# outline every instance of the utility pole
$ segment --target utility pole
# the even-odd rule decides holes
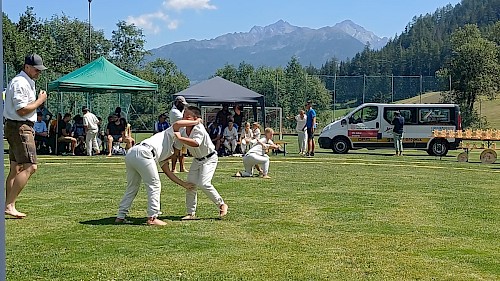
[[[93,61],[92,60],[92,40],[91,23],[91,4],[92,0],[88,0],[88,28],[89,46],[88,54],[89,56],[89,62]]]

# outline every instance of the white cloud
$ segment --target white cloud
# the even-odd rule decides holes
[[[165,0],[163,4],[163,5],[169,9],[180,10],[190,9],[199,10],[212,10],[216,9],[216,6],[210,3],[211,0]]]
[[[161,11],[159,11],[154,13],[144,14],[136,17],[128,16],[126,21],[130,24],[134,24],[142,29],[147,32],[151,33],[156,34],[160,32],[162,26],[166,25],[168,29],[176,29],[178,26],[178,21],[170,18],[168,15]]]

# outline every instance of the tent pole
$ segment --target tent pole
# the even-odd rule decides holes
[[[259,100],[262,112],[262,117],[264,128],[266,125],[266,120],[265,103],[265,98],[263,95]]]

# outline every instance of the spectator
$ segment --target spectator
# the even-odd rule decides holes
[[[71,133],[72,131],[72,126],[70,123],[71,118],[71,114],[70,113],[66,113],[63,118],[63,119],[58,122],[57,129],[57,142],[62,143],[70,143],[71,145],[71,154],[75,156],[75,150],[77,142],[77,141],[74,137],[73,138]]]
[[[167,116],[164,114],[160,114],[157,121],[155,123],[154,128],[154,132],[156,133],[161,132],[165,130],[170,127],[170,125],[166,120]]]
[[[92,112],[91,114],[90,110],[85,106],[82,107],[83,118],[83,122],[85,134],[85,143],[87,151],[86,151],[88,156],[92,156],[94,149],[96,154],[100,154],[99,146],[97,140],[97,135],[99,131],[99,125],[100,121]]]
[[[234,127],[234,123],[233,120],[229,120],[228,127],[225,128],[224,131],[223,135],[224,139],[224,145],[231,155],[234,154],[237,145],[238,135],[237,129]]]
[[[239,133],[241,133],[242,129],[242,126],[244,117],[244,113],[242,111],[242,106],[241,106],[237,104],[233,107],[234,112],[233,121],[234,119],[234,124],[236,127]]]
[[[124,119],[126,120],[127,118],[127,114],[124,112],[123,112],[121,107],[116,107],[114,114],[116,115],[117,113],[120,119]]]
[[[241,142],[240,140],[241,145],[241,149],[243,154],[245,154],[247,150],[248,149],[253,145],[251,145],[253,138],[253,133],[250,127],[250,123],[246,122],[243,130],[241,133]]]
[[[294,117],[297,123],[296,126],[296,131],[298,135],[299,154],[304,155],[306,154],[307,146],[307,136],[306,127],[307,117],[305,114],[304,110],[300,110],[298,115]]]
[[[47,109],[44,102],[38,107],[37,112],[38,113],[39,111],[42,115],[42,120],[46,123],[47,127],[48,125],[51,120],[53,116],[51,112]]]
[[[394,155],[398,156],[402,156],[403,154],[403,142],[404,126],[405,120],[403,116],[402,117],[399,111],[395,111],[394,114],[394,118],[392,122],[392,125],[394,125],[393,130],[394,142],[396,154]]]
[[[254,122],[252,125],[252,129],[253,139],[256,143],[259,139],[260,141],[261,133],[260,128],[260,124],[258,122]]]
[[[104,144],[107,143],[106,138],[106,134],[103,128],[102,124],[102,119],[101,117],[97,117],[98,121],[98,132],[97,136],[98,148],[102,148],[103,152],[105,149]],[[109,121],[108,122],[109,124]]]
[[[308,156],[313,157],[315,153],[314,132],[315,134],[316,124],[316,111],[311,107],[313,106],[312,101],[308,101],[306,104],[307,114],[306,126],[304,128],[307,132],[308,142],[307,147],[307,151],[306,156]]]
[[[35,142],[37,150],[38,151],[44,151],[48,152],[48,131],[46,123],[43,120],[43,116],[41,112],[37,112],[37,120],[34,124],[33,128],[35,132]]]
[[[220,126],[214,119],[214,122],[210,123],[208,127],[208,132],[212,142],[215,145],[216,151],[220,151],[222,136],[222,126]]]
[[[115,113],[107,120],[111,121],[108,123],[106,131],[108,148],[108,157],[112,155],[113,145],[114,142],[122,143],[128,140],[126,139],[129,139],[125,137],[126,125],[120,117],[119,113]]]
[[[171,109],[169,115],[170,123],[174,123],[178,121],[183,119],[184,110],[186,105],[188,105],[186,99],[182,96],[177,96]],[[186,172],[185,165],[185,156],[187,153],[187,148],[183,145],[180,150],[179,150],[174,147],[174,153],[172,157],[172,172],[176,173],[176,166],[178,160],[180,168],[179,167],[180,172]]]
[[[229,113],[229,108],[228,104],[223,104],[222,107],[222,109],[217,113],[216,118],[217,123],[221,125],[223,130],[228,126],[229,120],[232,116],[230,112]]]
[[[80,115],[78,114],[73,117],[73,122],[72,133],[73,137],[77,139],[78,142],[80,142],[84,143],[85,141],[85,130],[83,122],[83,117]]]

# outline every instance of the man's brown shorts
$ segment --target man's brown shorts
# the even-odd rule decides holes
[[[9,159],[19,164],[31,163],[36,164],[37,162],[36,147],[34,138],[35,132],[34,134],[33,123],[29,121],[19,121],[7,120],[5,124],[4,133],[7,140],[9,144]]]

